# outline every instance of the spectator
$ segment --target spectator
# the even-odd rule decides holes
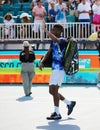
[[[50,22],[55,22],[55,18],[56,14],[54,7],[55,9],[55,3],[53,2],[50,3],[51,9],[50,7],[48,15],[49,21]]]
[[[55,4],[58,3],[58,0],[47,0],[48,2],[48,10],[51,9],[51,3],[54,2]]]
[[[90,2],[89,4],[86,0],[82,0],[81,3],[78,4],[78,15],[79,13],[78,20],[80,22],[86,22],[84,23],[89,22],[90,22],[90,18],[91,10]],[[80,25],[80,31],[79,29],[80,33],[79,31],[80,35],[80,38],[82,38],[82,32],[83,34],[82,30],[84,30],[84,26]],[[86,47],[81,45],[79,48],[80,49],[82,49]],[[85,31],[86,31],[85,34],[86,34],[85,37],[87,36],[88,38],[87,34],[88,30],[87,31],[88,27]],[[82,27],[83,27],[83,28],[82,29]]]
[[[98,32],[95,32],[91,34],[88,39],[90,41],[94,41],[94,42],[86,43],[86,45],[85,49],[97,49],[97,43],[95,43],[96,40],[98,40]]]
[[[0,7],[2,7],[2,6],[4,2],[5,1],[1,0],[0,3]]]
[[[78,6],[78,15],[79,13],[78,21],[81,22],[90,22],[90,16],[89,16],[91,13],[91,8],[89,3],[87,2],[85,1],[87,0],[82,0],[80,4]]]
[[[68,7],[66,5],[63,1],[64,0],[58,0],[58,2],[55,6],[56,16],[56,22],[59,23],[66,23],[66,11],[68,11]]]
[[[87,0],[88,4],[89,2],[91,6],[92,8],[92,6],[95,1],[96,0]]]
[[[44,19],[45,14],[46,16],[46,11],[43,5],[42,4],[41,0],[37,0],[37,5],[33,8],[32,13],[34,17],[34,28],[33,29],[35,33],[39,33],[37,32],[41,31],[41,27],[40,29],[41,24]]]
[[[31,22],[29,17],[31,16],[27,13],[22,13],[20,16],[21,20],[22,18],[21,22],[24,23],[30,23]]]
[[[76,16],[76,22],[78,19],[78,12],[77,11],[78,1],[74,0],[69,0],[69,11],[70,15],[75,16]]]
[[[92,7],[93,15],[93,23],[98,24],[100,24],[100,0],[95,0],[95,1]]]
[[[30,26],[27,24],[32,22],[31,21],[29,17],[31,16],[27,13],[22,13],[20,17],[21,18],[21,22],[25,25],[22,25],[21,30],[21,34],[20,32],[22,39],[24,36],[24,38],[28,36],[30,33],[29,34],[30,30],[28,29],[32,29],[28,27]]]
[[[13,27],[14,23],[14,20],[12,16],[12,14],[8,13],[4,16],[4,34],[6,38],[13,38],[14,36],[14,25]]]
[[[4,0],[4,4],[8,3],[11,4],[14,2],[11,0]]]
[[[34,7],[35,6],[37,5],[37,0],[32,0],[31,4],[30,5],[30,6],[31,11]]]

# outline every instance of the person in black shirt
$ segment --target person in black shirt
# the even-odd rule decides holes
[[[20,52],[19,60],[20,60],[22,64],[21,65],[21,74],[23,82],[23,85],[25,96],[30,96],[32,94],[31,90],[32,84],[32,80],[35,74],[34,68],[34,64],[33,64],[35,59],[35,55],[33,51],[29,50],[29,42],[28,41],[24,41],[23,44],[24,49]]]

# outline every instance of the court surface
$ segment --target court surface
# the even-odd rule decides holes
[[[22,85],[11,85],[7,84],[9,85],[0,85],[0,130],[100,130],[100,90],[94,85],[77,85],[64,85],[60,88],[59,92],[63,94],[67,99],[71,100],[75,100],[77,103],[71,115],[67,117],[67,110],[66,105],[62,102],[60,102],[60,112],[62,116],[62,119],[58,121],[48,120],[46,120],[46,117],[50,115],[53,111],[53,103],[52,96],[49,94],[48,89],[48,85],[34,84],[32,87],[32,96],[30,97],[25,97],[24,94]]]

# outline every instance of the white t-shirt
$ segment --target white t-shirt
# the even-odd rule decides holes
[[[14,34],[14,28],[13,30],[14,20],[12,18],[10,21],[6,20],[4,20],[5,30],[5,35],[11,35],[10,36],[10,38],[13,38]],[[9,33],[10,33],[11,34],[9,34]]]
[[[44,6],[38,7],[37,5],[33,8],[32,12],[34,12],[39,15],[39,14],[44,15],[46,14],[46,10],[45,10]],[[44,18],[45,17],[36,16],[35,15],[34,20],[43,20]]]
[[[6,20],[4,20],[4,23],[6,27],[9,27],[13,25],[14,24],[14,20],[12,18],[10,21]]]
[[[90,11],[91,9],[90,3],[86,2],[86,4],[80,3],[78,6],[78,11],[85,11],[83,10],[87,11]],[[79,19],[90,19],[90,17],[88,13],[80,13],[79,15]]]
[[[95,0],[86,0],[87,2],[91,4],[94,3]]]
[[[95,5],[92,6],[93,14],[97,14],[100,15],[100,5],[93,4]]]

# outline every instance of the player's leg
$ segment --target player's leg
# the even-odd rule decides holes
[[[55,108],[54,112],[55,112],[59,114],[59,104],[58,99],[62,101],[67,105],[65,106],[69,109],[68,110],[67,114],[70,115],[72,113],[73,109],[76,104],[76,102],[74,101],[70,101],[65,98],[62,94],[58,93],[56,94],[57,91],[55,92],[54,93],[55,89],[52,89],[54,88],[50,86],[49,91],[50,94],[53,95],[54,104]],[[53,86],[56,88],[58,87]],[[56,97],[56,95],[57,95],[57,96]]]
[[[54,70],[51,75],[50,79],[49,88],[49,93],[53,96],[54,106],[54,113],[52,113],[50,117],[47,117],[47,119],[56,119],[54,120],[59,119],[61,119],[61,116],[59,110],[59,100],[62,100],[65,104],[66,102],[66,104],[68,108],[68,115],[70,115],[72,111],[74,106],[75,106],[76,102],[68,101],[70,100],[65,99],[65,97],[58,92],[59,88],[59,86],[61,86],[65,72],[61,70],[62,71],[58,70]]]
[[[58,91],[59,87],[58,85],[53,85],[49,86],[49,93],[53,96],[54,108],[54,112],[50,115],[52,116],[46,118],[49,120],[57,120],[62,118],[59,111],[59,99],[60,99]]]

